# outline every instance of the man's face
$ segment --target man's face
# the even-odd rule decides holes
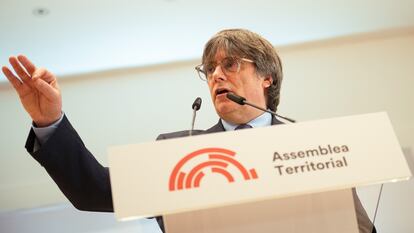
[[[217,113],[223,119],[234,124],[241,124],[246,123],[263,113],[261,110],[258,110],[246,105],[240,105],[226,98],[227,92],[232,92],[240,96],[245,97],[248,102],[261,106],[261,107],[266,108],[266,104],[265,89],[270,86],[272,79],[270,77],[264,77],[257,74],[254,63],[246,62],[241,62],[239,72],[229,73],[225,74],[221,65],[218,65],[216,67],[211,77],[208,81],[211,97]],[[215,62],[218,64],[226,57],[226,53],[220,49],[215,56]]]

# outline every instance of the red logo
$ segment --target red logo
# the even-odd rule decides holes
[[[235,177],[231,174],[231,170],[235,171],[240,173],[244,180],[257,179],[258,177],[255,169],[248,170],[239,162],[234,158],[236,153],[227,149],[219,148],[205,148],[193,152],[187,155],[177,163],[170,175],[169,182],[169,190],[171,191],[195,188],[199,187],[202,180],[208,172],[220,174],[230,183],[235,182]],[[230,169],[231,166],[234,169]]]

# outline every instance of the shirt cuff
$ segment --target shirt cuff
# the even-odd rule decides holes
[[[32,124],[32,128],[40,145],[44,144],[55,131],[58,127],[64,116],[64,113],[62,112],[61,116],[57,121],[50,125],[46,127],[37,127],[33,125]]]

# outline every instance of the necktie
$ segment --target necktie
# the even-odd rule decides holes
[[[248,124],[240,124],[242,125],[238,125],[235,129],[235,130],[246,129],[252,128],[252,126]]]

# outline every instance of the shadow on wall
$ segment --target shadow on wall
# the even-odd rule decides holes
[[[411,174],[414,174],[414,153],[413,148],[402,148],[404,154],[409,167],[411,171]]]

